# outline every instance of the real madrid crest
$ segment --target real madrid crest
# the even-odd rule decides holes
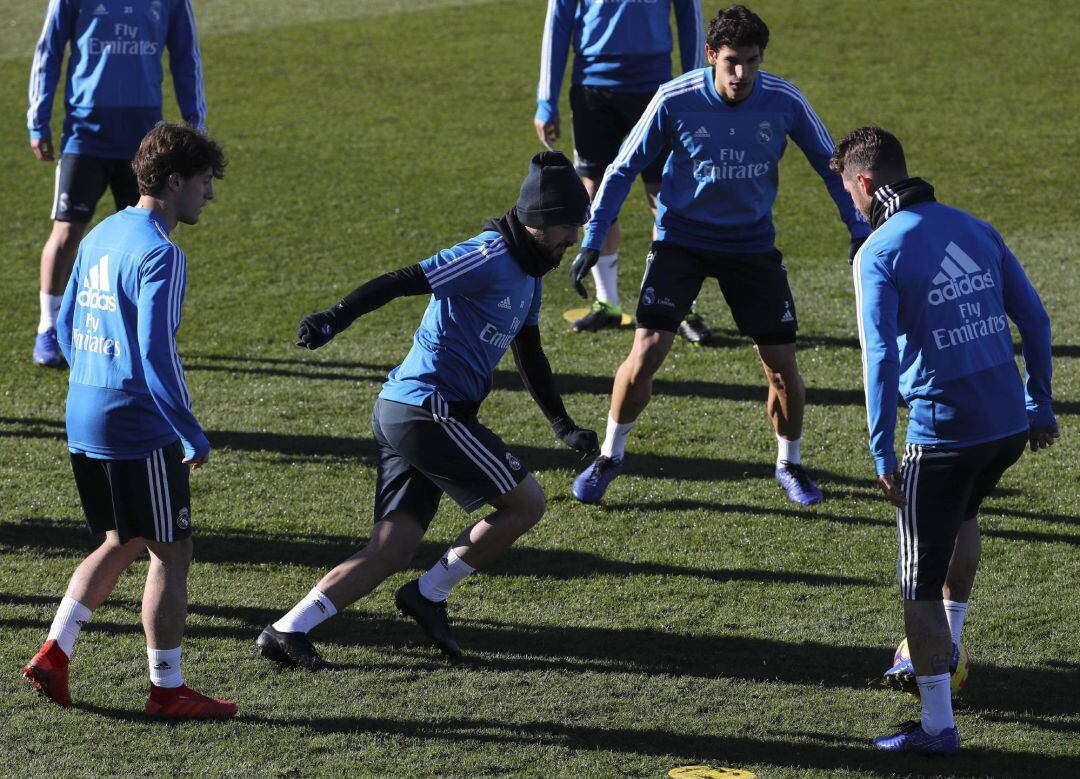
[[[770,143],[773,137],[773,130],[770,121],[762,121],[759,125],[756,135],[758,142],[762,144],[766,144]]]

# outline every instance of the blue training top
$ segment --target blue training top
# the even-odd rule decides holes
[[[186,458],[207,456],[211,447],[194,415],[175,341],[186,285],[186,258],[170,239],[163,220],[148,209],[129,207],[101,221],[82,241],[63,300],[57,324],[57,339],[70,367],[66,417],[69,450],[96,458],[117,460],[145,458],[154,450],[181,439]]]
[[[494,369],[523,326],[538,324],[542,297],[541,279],[528,275],[508,252],[505,241],[498,232],[486,231],[479,235],[438,253],[420,263],[433,292],[422,320],[413,337],[413,346],[403,362],[392,371],[380,394],[385,399],[419,406],[435,392],[452,401],[466,401],[478,406],[491,390]]]
[[[1029,426],[1042,427],[1056,422],[1051,407],[1051,338],[1049,317],[1020,264],[992,225],[938,202],[923,202],[899,210],[874,232],[856,255],[853,267],[871,449],[878,475],[897,472],[894,444],[898,392],[910,408],[907,441],[914,444],[953,447],[970,446],[1025,431]],[[1022,340],[1024,362],[1028,372],[1026,387],[1018,372],[1008,318],[1016,324]]]
[[[536,119],[547,123],[559,115],[558,103],[571,39],[575,52],[572,83],[627,92],[653,93],[657,87],[672,78],[671,55],[673,43],[670,25],[671,7],[674,3],[683,72],[704,66],[704,34],[699,0],[549,0],[541,48],[541,66],[537,97]]]
[[[206,111],[201,61],[194,16],[189,0],[50,0],[30,73],[27,121],[31,139],[51,138],[50,115],[66,46],[72,43],[67,73],[61,153],[132,160],[146,132],[162,117],[162,54],[167,47],[176,97],[183,119],[199,129],[205,129]]]
[[[822,179],[852,237],[865,237],[871,230],[865,219],[858,213],[839,176],[828,169],[833,147],[832,137],[800,91],[784,79],[759,70],[750,95],[736,103],[728,103],[717,93],[711,67],[692,71],[663,85],[623,144],[617,156],[607,170],[594,202],[582,247],[599,250],[636,177],[665,147],[672,149],[663,172],[656,224],[657,238],[692,248],[741,253],[772,251],[776,242],[771,210],[777,195],[779,164],[789,137],[796,142]]]

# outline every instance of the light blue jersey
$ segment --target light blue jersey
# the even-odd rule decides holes
[[[549,0],[541,49],[541,69],[537,95],[536,119],[547,123],[559,115],[558,104],[569,48],[572,40],[575,54],[572,83],[627,92],[650,93],[672,77],[671,56],[673,41],[670,24],[671,8],[674,4],[679,36],[680,53],[684,72],[704,65],[704,33],[699,0]]]
[[[206,111],[201,60],[191,0],[50,0],[35,53],[30,77],[27,121],[31,139],[51,137],[50,116],[66,47],[71,44],[67,73],[61,153],[132,160],[143,137],[162,116],[162,55],[167,47],[176,97],[183,119],[199,129],[205,129]]]
[[[490,391],[495,368],[523,326],[538,324],[542,295],[541,280],[527,274],[508,252],[505,240],[498,232],[486,231],[477,236],[436,254],[420,263],[433,293],[420,325],[414,334],[412,348],[402,363],[392,371],[380,394],[385,399],[419,406],[435,392],[452,401],[465,401],[478,406]]]
[[[69,450],[96,458],[117,460],[146,458],[154,450],[180,440],[187,458],[206,458],[211,447],[192,411],[191,401],[175,342],[186,285],[186,262],[184,254],[170,239],[163,220],[147,209],[130,207],[103,220],[82,241],[62,303],[57,324],[57,339],[70,367],[66,417]]]
[[[1025,431],[1055,423],[1051,402],[1051,338],[1049,317],[1018,261],[992,226],[948,205],[923,201],[896,212],[873,233],[857,254],[853,265],[859,333],[862,346],[870,446],[878,475],[897,472],[894,438],[898,392],[911,410],[906,440],[912,444],[953,447],[971,446]],[[1015,361],[1008,319],[1015,323],[1023,341],[1023,356],[1028,371],[1026,390]]]
[[[623,144],[616,159],[609,165],[597,194],[582,246],[599,250],[637,175],[665,148],[672,149],[663,172],[656,225],[658,239],[689,247],[723,252],[754,253],[772,251],[776,242],[771,210],[777,195],[779,164],[790,138],[796,142],[822,179],[852,237],[866,237],[871,227],[855,208],[840,179],[828,166],[833,149],[832,138],[801,92],[788,81],[759,70],[750,95],[736,103],[725,102],[717,92],[711,67],[691,72],[663,85]]]

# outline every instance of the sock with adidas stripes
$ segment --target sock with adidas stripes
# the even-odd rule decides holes
[[[183,680],[180,667],[181,659],[181,647],[170,649],[154,649],[147,647],[150,678],[153,685],[163,688],[174,688],[179,687],[183,684]]]
[[[47,639],[55,641],[69,658],[72,653],[74,644],[82,628],[91,618],[92,612],[80,602],[66,596],[63,597],[55,615]]]
[[[419,589],[422,596],[434,602],[441,602],[447,599],[453,587],[476,569],[466,563],[450,548],[438,562],[427,572],[419,578]]]

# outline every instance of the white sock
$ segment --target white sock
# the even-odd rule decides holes
[[[969,602],[958,602],[944,599],[943,603],[953,643],[959,644],[963,625],[969,606]]]
[[[617,423],[609,413],[605,438],[601,448],[601,455],[618,460],[624,456],[626,440],[635,422],[623,423]]]
[[[949,673],[931,676],[916,676],[922,703],[922,711],[921,722],[923,730],[930,735],[936,735],[944,730],[955,726],[952,705]]]
[[[421,595],[429,600],[436,602],[441,602],[447,599],[453,587],[476,569],[466,563],[450,548],[438,562],[427,572],[419,578],[419,587]]]
[[[778,446],[777,465],[780,465],[785,462],[792,464],[801,464],[801,438],[793,440],[784,439],[778,433],[776,436]]]
[[[72,653],[75,641],[84,625],[90,620],[92,613],[87,607],[75,600],[64,596],[61,601],[54,618],[48,636],[48,640],[55,640],[62,650],[70,657]]]
[[[174,688],[181,686],[183,682],[180,666],[181,660],[181,648],[177,647],[173,649],[152,649],[147,646],[147,653],[151,683],[157,687]]]
[[[61,295],[52,295],[48,293],[39,291],[40,313],[40,318],[37,333],[43,333],[50,328],[55,326],[57,319],[63,296]]]
[[[312,590],[281,618],[273,624],[273,628],[282,632],[294,632],[307,633],[315,627],[336,614],[337,609],[327,596],[316,588]]]
[[[618,252],[605,255],[600,255],[596,264],[592,270],[592,275],[596,288],[596,297],[600,301],[616,307],[620,306],[618,288]]]

